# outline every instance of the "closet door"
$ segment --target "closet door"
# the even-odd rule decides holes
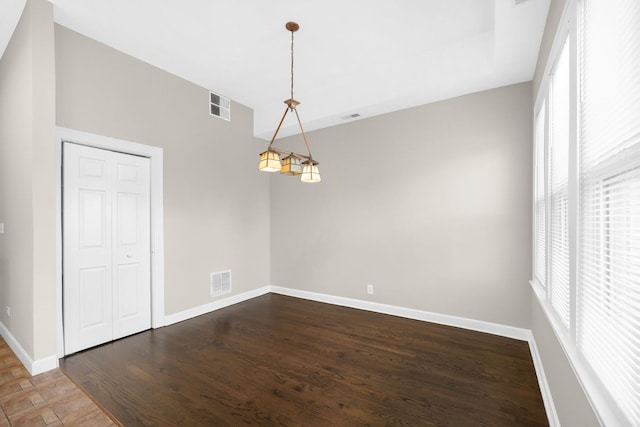
[[[149,159],[65,142],[63,148],[63,295],[65,355],[151,328],[151,316],[150,279],[150,192]]]

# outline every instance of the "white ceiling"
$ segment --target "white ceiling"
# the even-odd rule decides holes
[[[532,79],[550,0],[322,0],[234,0],[50,0],[54,5],[56,22],[149,63],[235,100],[254,109],[254,135],[269,140],[285,108],[282,102],[290,96],[290,33],[283,27],[287,21],[297,21],[301,28],[295,35],[295,98],[302,102],[298,110],[306,131],[345,123],[344,116],[359,113],[363,118],[448,98]],[[24,0],[0,0],[0,17],[10,22],[24,4]],[[295,119],[287,119],[278,137],[297,133]],[[0,31],[0,52],[4,50],[7,37]]]

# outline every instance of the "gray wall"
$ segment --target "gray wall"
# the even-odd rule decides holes
[[[271,228],[272,284],[315,292],[365,300],[525,328],[530,328],[530,311],[531,173],[532,103],[530,82],[469,95],[312,132],[308,136],[323,179],[322,184],[301,184],[297,178],[273,175],[271,183]],[[289,137],[281,145],[305,151],[300,137]],[[374,295],[366,295],[366,283],[374,284]],[[303,105],[299,113],[304,117]]]
[[[599,425],[596,415],[587,398],[549,321],[542,309],[534,291],[531,291],[532,317],[531,326],[544,367],[561,425],[566,426],[595,426]],[[555,37],[566,2],[566,0],[552,0],[550,6],[533,82],[533,103],[536,100]]]
[[[55,30],[56,40],[57,125],[164,148],[165,287],[166,315],[211,302],[209,295],[209,272],[232,269],[234,294],[255,289],[269,284],[269,180],[256,170],[260,146],[252,137],[253,111],[239,104],[232,102],[232,120],[228,122],[208,114],[208,90],[195,85],[56,24]]]
[[[41,0],[29,0],[26,5],[15,32],[0,62],[0,222],[5,222],[5,234],[0,236],[0,319],[31,358],[38,359],[55,353],[55,169],[53,145],[55,131],[54,52],[53,12],[51,3]],[[11,306],[11,317],[6,314],[6,306]]]

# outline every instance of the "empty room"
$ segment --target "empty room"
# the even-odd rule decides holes
[[[637,0],[474,0],[328,1],[0,0],[0,425],[142,426],[640,426],[640,4]]]

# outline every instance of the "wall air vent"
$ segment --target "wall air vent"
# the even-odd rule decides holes
[[[217,297],[222,295],[231,293],[231,270],[226,271],[211,273],[210,276],[210,297]]]
[[[209,92],[209,110],[211,115],[221,118],[225,120],[230,121],[230,99],[218,94],[213,92]]]

